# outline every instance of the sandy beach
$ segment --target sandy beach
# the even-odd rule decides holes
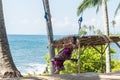
[[[30,77],[16,78],[6,79],[0,79],[1,80],[120,80],[120,72],[119,71],[114,73],[101,74],[97,73],[89,74],[84,73],[78,74],[64,74],[58,75],[58,74],[46,76],[42,76]]]

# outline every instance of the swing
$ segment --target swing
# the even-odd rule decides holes
[[[54,60],[71,60],[73,62],[77,62],[78,60],[79,59],[70,58],[64,59],[66,58],[55,58],[54,56]],[[61,54],[60,53],[63,52],[64,49],[63,49],[59,51],[58,52],[57,54]]]
[[[68,58],[64,59],[66,58],[55,58],[54,56],[54,60],[71,60],[73,62],[78,62],[78,59]],[[82,14],[81,16],[78,20],[79,28],[78,35],[81,28],[82,18]],[[71,36],[67,36],[69,37],[65,37],[64,40],[63,44],[64,43],[66,42],[67,44],[68,42],[66,41],[69,41],[67,40],[71,38]],[[64,49],[63,49],[59,51],[58,54],[58,55],[64,51]],[[75,38],[73,37],[77,38],[78,37],[72,36],[72,38]],[[76,44],[76,39],[75,42]],[[60,43],[62,42],[61,40]],[[57,48],[58,50],[58,47]],[[71,56],[70,55],[70,57],[71,57]]]

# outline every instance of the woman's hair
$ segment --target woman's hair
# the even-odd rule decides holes
[[[72,37],[74,41],[73,44],[76,44],[77,37],[74,36]]]

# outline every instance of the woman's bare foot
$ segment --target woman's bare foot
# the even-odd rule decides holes
[[[53,59],[52,57],[51,61],[55,61],[54,57]]]
[[[57,70],[53,73],[55,74],[59,74],[59,72],[61,71]]]

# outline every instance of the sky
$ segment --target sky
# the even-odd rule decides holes
[[[5,21],[5,23],[7,34],[15,34],[38,35],[47,35],[46,24],[46,22],[44,16],[44,10],[42,0],[2,0],[3,4],[3,9]],[[78,32],[78,28],[79,28],[78,24],[78,20],[80,16],[77,16],[77,9],[79,5],[82,0],[49,0],[50,12],[51,12],[52,20],[53,35],[70,35],[77,34]],[[97,14],[95,8],[90,8],[84,11],[83,14],[83,20],[82,25],[86,24],[87,25],[94,25],[96,29],[102,29],[100,30],[104,31],[103,19],[102,10],[102,6]],[[109,0],[108,4],[109,20],[110,32],[120,33],[120,11],[119,12],[115,18],[114,17],[114,13],[117,6],[120,1],[118,0]],[[116,20],[115,31],[113,31],[113,26],[112,28],[111,22],[114,18]]]

